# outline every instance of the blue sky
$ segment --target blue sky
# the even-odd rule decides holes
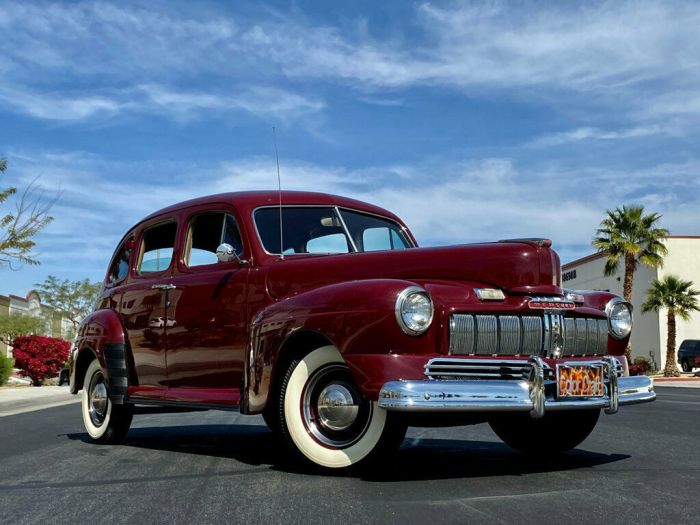
[[[0,154],[11,162],[1,184],[23,187],[33,180],[49,195],[61,192],[53,211],[56,219],[37,239],[42,263],[40,267],[0,268],[0,293],[23,294],[50,274],[72,279],[101,279],[116,242],[133,223],[157,208],[195,196],[217,192],[276,188],[271,127],[277,127],[283,187],[345,194],[389,208],[405,219],[422,245],[454,244],[512,237],[551,237],[564,262],[591,252],[590,239],[607,208],[638,202],[663,215],[663,224],[675,234],[700,234],[700,131],[700,7],[695,2],[651,1],[625,2],[305,2],[0,2]]]

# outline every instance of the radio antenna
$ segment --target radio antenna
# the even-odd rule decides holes
[[[279,161],[275,126],[272,127],[273,135],[273,139],[275,152],[277,172],[278,183],[279,205],[279,216],[280,238],[280,258],[284,260],[283,235],[283,225],[282,202],[282,198],[281,181]]]

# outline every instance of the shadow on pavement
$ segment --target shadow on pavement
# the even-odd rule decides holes
[[[299,463],[266,427],[255,425],[188,425],[132,428],[128,434],[124,446],[179,453],[193,454],[232,459],[245,464],[258,466],[269,465],[272,469],[292,473],[311,475],[351,476],[377,482],[481,477],[563,471],[593,467],[626,459],[631,456],[620,454],[603,454],[577,449],[561,456],[530,458],[521,455],[500,442],[445,439],[419,439],[407,438],[399,451],[386,458],[379,464],[364,468],[360,471],[329,471]],[[91,443],[87,433],[66,434],[69,439]]]

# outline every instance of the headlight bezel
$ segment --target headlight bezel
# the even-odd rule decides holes
[[[612,299],[607,303],[605,308],[608,324],[608,332],[615,340],[623,340],[630,336],[634,324],[633,317],[633,308],[632,304],[619,297],[617,297]],[[614,329],[612,315],[617,307],[625,307],[629,314],[629,329],[623,335],[619,335]]]
[[[409,286],[401,291],[398,295],[395,304],[395,316],[398,324],[402,331],[408,335],[417,336],[424,334],[430,329],[434,318],[434,305],[429,293],[424,288],[417,286]],[[430,307],[430,313],[424,328],[421,329],[413,328],[406,323],[403,316],[404,312],[403,307],[408,299],[412,296],[417,294],[426,298]]]

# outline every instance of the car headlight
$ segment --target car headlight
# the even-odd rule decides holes
[[[617,339],[622,339],[626,337],[630,334],[632,327],[632,306],[628,303],[619,298],[615,298],[608,302],[606,306],[606,313],[608,317],[608,322],[610,334]]]
[[[432,302],[427,292],[419,287],[413,286],[405,289],[399,294],[396,302],[395,311],[398,324],[404,332],[410,335],[419,335],[427,331],[431,324],[434,310]]]

